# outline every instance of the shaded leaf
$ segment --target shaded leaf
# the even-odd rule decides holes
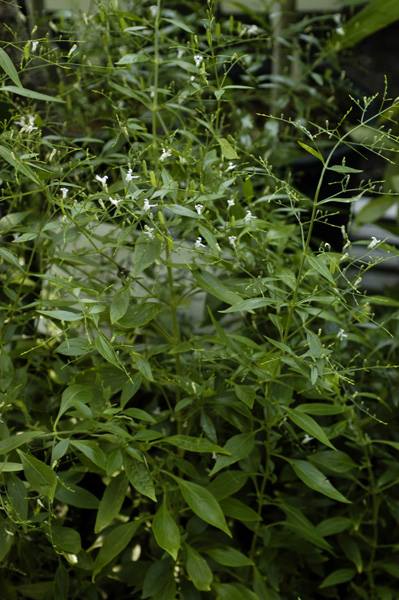
[[[169,553],[175,561],[176,560],[180,546],[180,531],[175,521],[171,515],[168,509],[165,501],[164,501],[154,517],[152,524],[152,530],[155,538],[158,545]]]

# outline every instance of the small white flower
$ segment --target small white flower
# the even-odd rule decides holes
[[[314,438],[310,436],[307,434],[305,434],[304,438],[302,440],[302,444],[306,444],[313,440]]]
[[[162,153],[160,157],[160,161],[164,161],[172,155],[172,152],[169,150],[165,150],[167,149],[163,148]]]
[[[134,562],[138,561],[140,557],[141,553],[141,546],[140,544],[136,544],[132,549],[131,556],[131,560]]]
[[[255,217],[250,210],[247,210],[244,218],[244,222],[247,224],[251,223],[251,221],[256,219],[256,215]]]
[[[217,460],[217,456],[215,452],[213,452],[212,455],[212,459],[216,461]]]
[[[77,49],[78,48],[77,44],[73,44],[73,45],[70,49],[68,53],[68,57],[72,55]]]
[[[200,236],[196,239],[195,244],[195,248],[198,249],[207,247],[203,244],[202,237]]]
[[[368,245],[368,249],[372,249],[376,247],[377,245],[381,243],[381,240],[378,239],[374,236],[372,236],[370,243]]]
[[[69,191],[69,189],[65,187],[64,187],[60,188],[60,190],[62,195],[62,199],[65,200],[67,198]]]
[[[184,55],[185,54],[185,50],[182,48],[178,48],[177,53],[177,59],[181,59]]]
[[[345,31],[344,31],[343,27],[337,27],[336,32],[338,35],[343,36],[345,35]]]
[[[237,237],[235,236],[229,236],[228,239],[230,245],[234,248],[236,247],[236,243]]]
[[[155,206],[155,205],[149,203],[149,201],[146,197],[144,200],[143,209],[146,212],[148,212],[151,208]]]
[[[99,182],[102,186],[103,188],[107,188],[107,184],[108,176],[106,175],[102,177],[98,175],[96,175],[95,178],[95,180]]]
[[[22,116],[20,120],[15,122],[17,123],[16,124],[20,125],[21,129],[20,130],[21,133],[30,133],[39,128],[35,126],[35,116],[33,115],[25,115],[27,116]]]
[[[144,235],[145,235],[150,239],[154,239],[154,228],[147,225],[145,225],[144,228]]]
[[[252,129],[253,125],[253,121],[251,115],[247,114],[241,120],[241,122],[242,128],[247,129]]]
[[[341,327],[338,332],[336,337],[337,337],[338,340],[343,340],[347,338],[348,336],[348,335]]]
[[[190,77],[190,82],[193,82],[191,83],[195,82],[195,77],[196,76],[192,75]]]
[[[241,35],[255,36],[262,32],[262,29],[257,26],[258,25],[252,24],[250,25],[244,25],[241,30]]]
[[[133,175],[133,172],[131,168],[129,168],[127,173],[125,177],[125,182],[128,183],[135,179],[137,179],[140,177],[137,175]]]
[[[39,41],[35,40],[31,40],[31,49],[32,53],[35,53],[38,47],[39,43]]]
[[[196,67],[198,68],[200,67],[203,61],[203,59],[202,55],[198,54],[197,54],[193,56]]]
[[[153,5],[149,7],[149,10],[152,17],[154,18],[156,17],[158,13],[158,9],[157,5]]]
[[[195,204],[195,209],[198,215],[201,215],[203,211],[203,207],[204,208],[202,204]]]
[[[110,195],[109,198],[110,203],[116,207],[119,205],[120,201],[120,199],[116,199],[111,197]]]
[[[226,172],[233,170],[237,167],[236,166],[231,160],[228,164],[227,169],[226,167]]]
[[[227,202],[227,208],[231,208],[231,207],[235,206],[235,200],[233,199],[229,199]]]

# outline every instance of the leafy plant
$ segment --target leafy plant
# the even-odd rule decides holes
[[[376,97],[355,101],[356,117],[329,125],[317,121],[265,116],[271,101],[259,101],[264,92],[257,81],[238,84],[233,69],[257,54],[256,40],[267,41],[268,30],[217,15],[211,3],[182,7],[158,1],[156,5],[99,5],[97,12],[58,27],[71,27],[78,41],[65,51],[44,40],[24,53],[22,73],[5,59],[4,116],[1,138],[2,216],[0,223],[1,329],[0,384],[2,416],[0,434],[2,508],[0,538],[2,598],[78,598],[227,599],[395,598],[397,573],[396,552],[397,491],[396,440],[398,299],[365,294],[361,277],[371,269],[370,250],[378,246],[397,256],[397,250],[378,240],[358,242],[365,254],[352,258],[347,229],[343,228],[344,252],[313,244],[315,227],[339,204],[349,204],[367,193],[379,194],[378,185],[336,153],[341,148],[393,156],[398,142],[385,117],[394,114],[398,102]],[[294,146],[320,163],[320,176],[312,198],[295,189],[275,155]],[[12,73],[22,80],[49,63],[54,70],[54,84],[27,97],[11,91],[6,79]],[[332,176],[339,191],[326,196],[320,193],[327,176]],[[358,142],[354,136],[363,127],[374,134]],[[252,122],[267,124],[260,134]]]

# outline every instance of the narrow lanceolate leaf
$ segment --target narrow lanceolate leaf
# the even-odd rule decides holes
[[[196,589],[202,591],[210,591],[213,578],[212,572],[206,560],[195,549],[188,545],[186,545],[186,569],[188,574]]]
[[[122,473],[116,477],[112,478],[105,490],[104,494],[100,502],[95,523],[95,533],[98,533],[106,527],[118,516],[127,492],[128,484],[125,474]]]
[[[158,545],[171,555],[174,560],[176,561],[181,542],[179,529],[168,509],[165,500],[155,515],[152,524],[152,530],[156,541]]]
[[[206,551],[209,556],[214,560],[220,564],[226,566],[235,568],[253,565],[253,561],[247,557],[239,551],[234,548],[224,546],[218,548],[210,549]]]
[[[196,438],[191,436],[181,435],[176,435],[161,439],[163,443],[167,443],[187,451],[195,452],[200,453],[218,453],[228,455],[229,453],[227,450],[216,444],[215,444],[204,438]]]
[[[78,554],[81,549],[81,541],[80,534],[75,530],[69,527],[65,527],[58,525],[54,525],[51,529],[51,536],[52,542],[54,546],[58,552],[65,552],[74,554]]]
[[[356,574],[355,569],[349,568],[342,568],[344,569],[339,569],[333,572],[323,580],[319,587],[321,589],[329,587],[350,581]]]
[[[318,440],[325,445],[335,450],[335,448],[328,438],[325,432],[312,417],[306,414],[295,409],[286,408],[286,411],[290,420],[294,422],[295,424],[309,435],[314,438]]]
[[[349,503],[351,502],[336,489],[322,472],[310,463],[304,460],[300,460],[290,459],[289,462],[297,476],[310,488],[334,500],[345,503]]]
[[[182,495],[184,499],[193,512],[204,521],[221,530],[231,537],[231,534],[226,522],[223,512],[217,500],[208,490],[197,484],[192,482],[189,482],[180,478],[174,477],[178,484]]]
[[[123,288],[114,295],[111,303],[110,310],[110,318],[112,324],[116,322],[125,315],[129,305],[130,297],[130,292],[128,288]]]
[[[0,157],[2,158],[12,166],[13,166],[15,170],[21,173],[36,184],[39,185],[40,183],[38,179],[32,169],[18,158],[16,156],[10,149],[5,146],[0,145]]]
[[[0,47],[0,66],[3,70],[14,83],[17,87],[22,87],[22,83],[17,72],[15,67],[11,59],[4,49]]]
[[[149,471],[145,463],[135,459],[125,456],[124,461],[124,466],[127,478],[133,487],[140,493],[148,497],[152,500],[156,502],[155,490],[153,480]]]
[[[32,489],[37,491],[52,500],[54,497],[57,484],[57,475],[49,466],[40,460],[19,450],[18,451],[24,470],[25,476],[29,483]]]
[[[43,434],[40,432],[24,432],[18,435],[13,435],[0,441],[0,455],[7,454],[13,450],[32,441],[35,437],[39,437]]]
[[[224,447],[225,450],[230,456],[218,456],[214,466],[210,473],[211,477],[224,468],[239,461],[249,456],[254,447],[255,439],[253,433],[245,433],[241,434],[237,434],[228,440]]]
[[[307,144],[303,142],[298,140],[297,143],[307,152],[322,162],[324,162],[323,157],[320,152]]]
[[[205,272],[200,275],[196,275],[196,279],[198,284],[202,289],[218,299],[231,305],[241,302],[242,298],[235,292],[231,290],[219,279],[209,273]]]
[[[122,552],[130,542],[138,528],[141,522],[140,520],[115,527],[110,533],[106,535],[102,546],[95,560],[93,570],[93,580],[101,570]]]
[[[25,97],[36,100],[48,102],[53,102],[64,103],[65,101],[60,98],[41,93],[33,90],[27,89],[23,87],[8,85],[0,87],[0,91],[8,92]]]

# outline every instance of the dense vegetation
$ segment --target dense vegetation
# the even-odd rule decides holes
[[[375,218],[396,200],[394,173],[399,140],[396,136],[397,102],[385,90],[372,97],[347,96],[348,81],[339,77],[341,51],[359,42],[359,30],[372,33],[373,1],[354,16],[299,16],[277,35],[266,14],[225,15],[209,2],[159,2],[111,2],[82,17],[68,15],[52,21],[52,37],[39,28],[31,41],[15,37],[0,50],[1,81],[0,312],[1,473],[0,580],[1,600],[133,598],[160,600],[312,600],[316,598],[353,598],[391,600],[397,597],[399,570],[395,530],[398,522],[398,297],[366,293],[361,280],[377,261],[375,249],[397,257],[397,248],[375,238],[357,242],[354,256],[347,223],[351,202],[370,197],[361,218]],[[377,157],[377,178],[383,179],[382,158],[392,171],[389,184],[372,180],[366,166]],[[272,70],[271,57],[279,57],[280,73]],[[375,30],[382,25],[373,12]]]

